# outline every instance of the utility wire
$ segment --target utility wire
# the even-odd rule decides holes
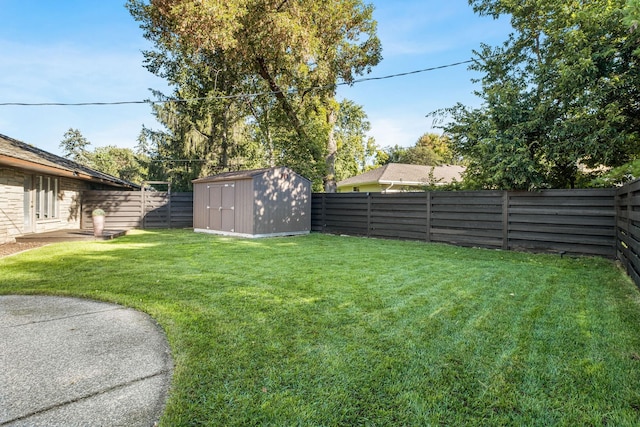
[[[274,95],[281,92],[273,91],[250,93],[207,97],[185,98],[158,100],[153,101],[149,100],[127,101],[105,102],[60,103],[56,102],[31,103],[11,102],[0,102],[0,106],[108,106],[117,105],[148,104],[146,103],[156,104],[174,102],[178,103],[208,100],[229,99],[233,98],[254,97],[266,95]],[[352,82],[339,82],[334,86],[340,86],[351,85],[368,81],[384,80],[443,69],[457,66],[474,62],[474,60],[467,60],[459,62],[433,67],[383,76],[377,77],[370,77],[353,80]],[[327,85],[314,87],[304,90],[309,91],[329,88],[335,85]],[[285,92],[290,94],[298,91],[294,89]]]

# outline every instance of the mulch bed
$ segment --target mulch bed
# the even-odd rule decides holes
[[[34,242],[21,242],[0,244],[0,258],[11,255],[31,249],[43,246],[48,243],[44,242],[32,241]]]

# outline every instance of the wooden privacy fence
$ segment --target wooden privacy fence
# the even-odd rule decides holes
[[[617,257],[636,284],[640,287],[640,179],[618,189],[616,196],[616,222],[617,236],[616,243]]]
[[[373,237],[407,239],[500,249],[563,253],[579,255],[596,255],[611,258],[616,257],[616,209],[614,189],[590,189],[586,190],[548,190],[537,192],[478,191],[404,193],[393,194],[363,193],[314,194],[312,200],[312,231]]]
[[[640,179],[618,189],[548,190],[536,192],[485,191],[431,192],[387,194],[375,193],[340,193],[336,194],[316,193],[312,196],[312,231],[383,238],[409,239],[490,248],[579,255],[593,255],[619,259],[631,278],[640,286]],[[91,211],[99,207],[107,212],[106,227],[112,229],[193,227],[193,193],[179,193],[127,191],[84,191],[82,195],[82,228],[92,228]]]
[[[193,221],[193,193],[146,191],[103,191],[94,190],[82,192],[82,209],[81,228],[86,229],[92,229],[91,212],[98,207],[106,211],[105,228],[119,230],[138,228],[146,229],[155,228],[179,228],[192,227]]]

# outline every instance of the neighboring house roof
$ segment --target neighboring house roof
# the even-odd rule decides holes
[[[0,165],[5,165],[51,175],[64,176],[103,184],[113,186],[131,188],[140,188],[135,184],[107,174],[97,171],[65,158],[50,153],[4,135],[0,134]]]
[[[374,184],[385,185],[418,186],[423,186],[431,184],[448,184],[454,181],[462,181],[462,174],[466,167],[453,165],[437,166],[429,166],[408,164],[390,163],[381,167],[353,177],[348,178],[337,183],[337,187],[350,187]]]
[[[246,170],[226,172],[211,176],[196,179],[192,181],[193,183],[204,182],[204,181],[208,182],[223,181],[243,179],[250,179],[268,172],[274,170],[280,169],[285,170],[292,173],[296,173],[294,171],[288,168],[284,167],[270,167],[264,168],[250,170]],[[301,176],[303,178],[308,180],[308,179]]]

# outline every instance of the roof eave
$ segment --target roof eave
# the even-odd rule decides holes
[[[105,184],[117,187],[130,188],[134,188],[134,186],[125,185],[125,184],[107,180],[91,176],[80,171],[70,170],[41,164],[0,154],[0,165],[4,165],[40,173],[64,177]]]
[[[379,183],[382,184],[404,185],[411,186],[425,186],[429,184],[426,182],[419,181],[413,182],[415,181],[406,181],[398,180],[400,181],[390,180],[380,180]]]

